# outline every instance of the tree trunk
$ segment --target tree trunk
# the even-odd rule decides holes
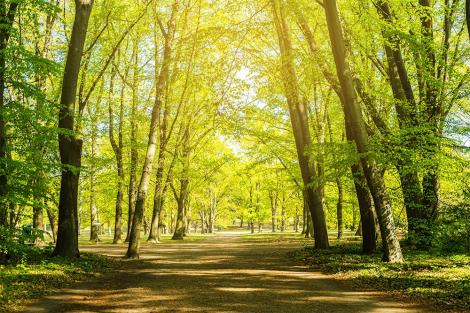
[[[91,138],[90,169],[89,173],[90,177],[90,240],[97,243],[99,240],[99,228],[98,210],[95,203],[96,185],[95,177],[96,173],[96,158],[97,142],[98,130],[96,113],[89,109],[89,113],[91,122]]]
[[[276,226],[277,219],[276,221],[277,208],[278,202],[277,193],[273,191],[271,195],[270,194],[271,212],[272,216],[271,220],[272,231],[273,233],[276,232]]]
[[[470,38],[470,0],[466,0],[466,20],[467,28],[469,36]]]
[[[314,237],[315,247],[324,249],[329,247],[328,236],[320,188],[316,171],[315,166],[311,165],[311,160],[307,153],[306,148],[312,144],[309,127],[308,116],[307,111],[299,96],[299,89],[294,64],[291,39],[288,26],[285,17],[284,6],[277,0],[272,0],[273,12],[274,20],[278,37],[281,54],[284,89],[288,104],[291,123],[295,139],[298,158],[309,209],[313,220]]]
[[[346,122],[350,125],[357,148],[359,153],[362,154],[361,161],[363,168],[378,214],[382,237],[382,242],[384,250],[384,261],[393,262],[403,262],[403,257],[399,241],[395,232],[395,225],[389,200],[383,178],[374,159],[369,154],[369,145],[368,138],[360,109],[356,102],[353,81],[346,55],[346,48],[337,8],[336,0],[324,0],[324,6],[329,33],[338,76],[344,98],[344,108]]]
[[[361,229],[362,233],[363,251],[365,253],[371,253],[376,250],[377,238],[375,216],[376,216],[374,211],[372,198],[369,190],[367,186],[367,181],[364,175],[361,164],[355,164],[351,166],[351,171],[359,207]],[[352,141],[353,139],[348,138],[348,141]]]
[[[78,77],[83,50],[87,32],[88,23],[93,3],[93,0],[89,1],[75,0],[75,17],[64,72],[61,96],[58,127],[61,131],[58,137],[61,162],[62,166],[60,195],[59,200],[59,211],[57,241],[53,254],[57,256],[70,257],[79,257],[78,240],[78,221],[77,206],[79,179],[81,163],[82,141],[71,134],[74,130],[75,103],[76,97]]]
[[[123,134],[124,112],[124,98],[125,86],[124,82],[121,91],[118,128],[118,142],[116,142],[114,135],[114,124],[113,103],[112,99],[114,87],[114,82],[115,72],[113,71],[110,80],[110,86],[108,102],[109,126],[109,138],[116,160],[118,184],[117,185],[117,191],[115,207],[115,214],[114,233],[113,244],[117,244],[122,242],[122,212],[124,193],[124,182],[123,151]]]
[[[132,103],[130,125],[131,129],[130,140],[130,168],[128,192],[128,213],[127,232],[125,242],[129,242],[134,217],[137,193],[137,178],[138,156],[137,138],[138,124],[137,120],[138,102],[138,87],[139,75],[138,68],[139,52],[137,39],[135,40],[132,55],[134,60],[133,73],[132,98]]]
[[[185,229],[184,217],[185,203],[187,195],[187,191],[189,183],[189,179],[183,179],[181,180],[180,181],[180,193],[178,199],[178,206],[176,222],[175,229],[174,233],[172,237],[172,240],[182,240],[184,239]]]
[[[338,232],[337,237],[338,239],[342,239],[343,235],[343,190],[342,183],[340,178],[337,178],[336,180],[338,191],[338,198],[336,208],[337,206],[337,230]]]
[[[46,209],[46,210],[51,228],[52,238],[54,243],[56,242],[57,236],[57,231],[56,218],[55,216],[49,208]]]
[[[139,258],[141,225],[144,212],[145,199],[147,195],[148,187],[156,150],[157,142],[157,130],[160,111],[164,98],[168,79],[170,72],[172,45],[176,28],[176,17],[179,7],[179,1],[175,0],[173,4],[171,16],[168,25],[168,29],[165,35],[165,43],[162,67],[156,85],[156,95],[155,102],[152,113],[147,150],[137,195],[134,215],[133,217],[128,249],[125,257],[132,258]]]
[[[20,1],[10,1],[9,7],[3,0],[0,4],[0,84],[0,161],[0,225],[7,226],[8,224],[8,212],[9,205],[7,200],[8,186],[8,170],[6,162],[7,158],[7,144],[6,121],[4,114],[5,104],[6,57],[5,53],[7,49],[13,23],[15,19],[19,2]]]

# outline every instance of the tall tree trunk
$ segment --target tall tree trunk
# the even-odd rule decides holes
[[[128,192],[128,213],[127,232],[125,241],[129,242],[134,217],[137,193],[137,174],[138,158],[137,135],[138,125],[137,121],[138,101],[138,91],[139,73],[138,68],[139,54],[138,43],[135,39],[133,50],[133,57],[134,61],[133,72],[132,99],[132,103],[130,125],[131,129],[130,140],[130,168]]]
[[[285,196],[285,192],[283,191],[282,190],[281,208],[281,229],[280,227],[281,232],[285,232],[286,228],[286,215]],[[297,208],[296,210],[296,216],[297,214]],[[298,216],[294,217],[297,218],[297,217]]]
[[[168,24],[168,28],[165,37],[165,43],[162,67],[156,85],[156,94],[155,103],[152,112],[147,150],[142,173],[139,185],[129,241],[126,257],[131,258],[139,258],[141,228],[142,220],[144,213],[144,206],[155,155],[157,143],[157,130],[160,111],[164,98],[168,79],[170,72],[173,39],[176,31],[176,18],[179,7],[179,0],[175,0],[172,7],[172,12]]]
[[[124,96],[125,86],[124,82],[121,91],[121,95],[119,112],[118,133],[118,140],[117,144],[114,135],[114,124],[113,103],[112,101],[114,77],[114,69],[110,79],[110,87],[108,103],[109,123],[109,139],[115,155],[117,170],[117,175],[118,179],[116,200],[115,207],[115,214],[114,233],[113,244],[117,244],[122,242],[122,212],[124,193],[124,182],[123,151],[123,134],[124,112]]]
[[[79,177],[81,164],[82,142],[70,133],[74,131],[75,105],[78,77],[88,25],[90,15],[93,3],[93,0],[75,0],[75,17],[64,72],[59,113],[59,121],[58,126],[61,131],[58,137],[61,162],[62,166],[61,185],[59,201],[59,211],[57,241],[53,254],[65,257],[79,257],[78,240],[78,219],[77,208]]]
[[[99,241],[99,226],[98,211],[95,200],[96,198],[96,159],[97,141],[98,131],[97,118],[96,116],[97,112],[93,112],[89,105],[89,113],[91,121],[91,138],[90,169],[89,173],[90,177],[90,241],[97,242]]]
[[[353,132],[353,136],[359,153],[362,154],[361,161],[363,168],[378,214],[382,237],[382,242],[384,250],[384,261],[393,262],[403,262],[403,257],[398,239],[395,230],[395,225],[393,217],[392,210],[384,182],[378,166],[375,161],[369,153],[369,140],[366,131],[360,108],[356,102],[354,86],[351,71],[347,60],[345,42],[337,8],[336,0],[324,0],[324,6],[331,44],[332,49],[336,65],[338,79],[339,79],[344,99],[344,104],[345,118],[350,127]]]
[[[8,156],[7,149],[6,119],[4,114],[5,106],[6,60],[6,51],[11,33],[12,26],[15,19],[18,7],[19,1],[11,1],[8,7],[6,2],[1,0],[0,5],[0,225],[7,226],[8,224],[8,212],[9,204],[7,200],[8,186],[8,170],[6,161]]]
[[[284,5],[280,4],[278,0],[272,0],[274,21],[278,37],[281,54],[282,68],[284,88],[288,104],[290,114],[290,118],[296,144],[297,154],[309,208],[312,217],[313,225],[315,247],[323,249],[329,247],[328,235],[324,213],[320,187],[315,166],[311,165],[311,160],[307,153],[306,147],[312,144],[309,127],[308,116],[305,106],[300,99],[299,90],[294,64],[291,39],[289,29],[286,21]]]

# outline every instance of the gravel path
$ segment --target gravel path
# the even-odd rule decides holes
[[[332,313],[350,313],[354,312],[375,313],[393,313],[430,312],[422,307],[387,298],[379,293],[354,289],[326,275],[311,271],[286,257],[287,251],[299,248],[299,243],[271,242],[260,240],[245,240],[236,236],[221,236],[210,240],[180,243],[166,243],[157,245],[143,244],[141,260],[128,262],[120,269],[82,283],[77,283],[73,288],[60,290],[54,294],[32,304],[25,312],[48,312],[52,313],[71,312],[75,313],[94,312],[122,313],[161,312],[268,313],[313,313],[317,312]],[[113,256],[123,256],[126,246],[101,245],[96,247],[84,247],[82,250]]]

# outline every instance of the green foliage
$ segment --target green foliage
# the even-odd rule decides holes
[[[376,289],[394,293],[403,296],[428,303],[430,302],[460,309],[468,309],[470,305],[470,256],[466,255],[452,254],[428,253],[404,250],[406,263],[400,264],[392,264],[380,262],[380,253],[366,255],[361,253],[361,247],[357,244],[348,243],[335,246],[328,250],[318,250],[311,248],[306,248],[292,252],[291,256],[327,273],[338,275],[342,279],[352,280],[359,287]]]
[[[25,227],[21,229],[12,229],[8,227],[0,226],[0,263],[12,263],[14,264],[24,262],[45,252],[41,250],[32,246],[32,244],[38,239],[43,239],[44,237],[43,231],[34,229],[31,227]]]
[[[436,225],[437,233],[435,245],[439,247],[441,250],[449,252],[462,252],[470,255],[470,189],[466,189],[464,192],[464,198],[459,204],[446,206]]]

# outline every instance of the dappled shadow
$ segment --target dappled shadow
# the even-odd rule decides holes
[[[286,257],[287,251],[297,248],[299,244],[247,242],[235,237],[222,237],[202,242],[178,244],[168,243],[159,245],[143,244],[141,260],[127,261],[123,268],[93,280],[76,284],[73,288],[62,290],[30,306],[25,312],[219,312],[235,313],[248,312],[310,312],[368,312],[372,313],[393,312],[426,312],[423,308],[390,300],[377,293],[351,289],[323,274],[308,271],[306,267],[294,263]],[[118,257],[125,253],[125,245],[112,246],[85,247],[87,251]]]

